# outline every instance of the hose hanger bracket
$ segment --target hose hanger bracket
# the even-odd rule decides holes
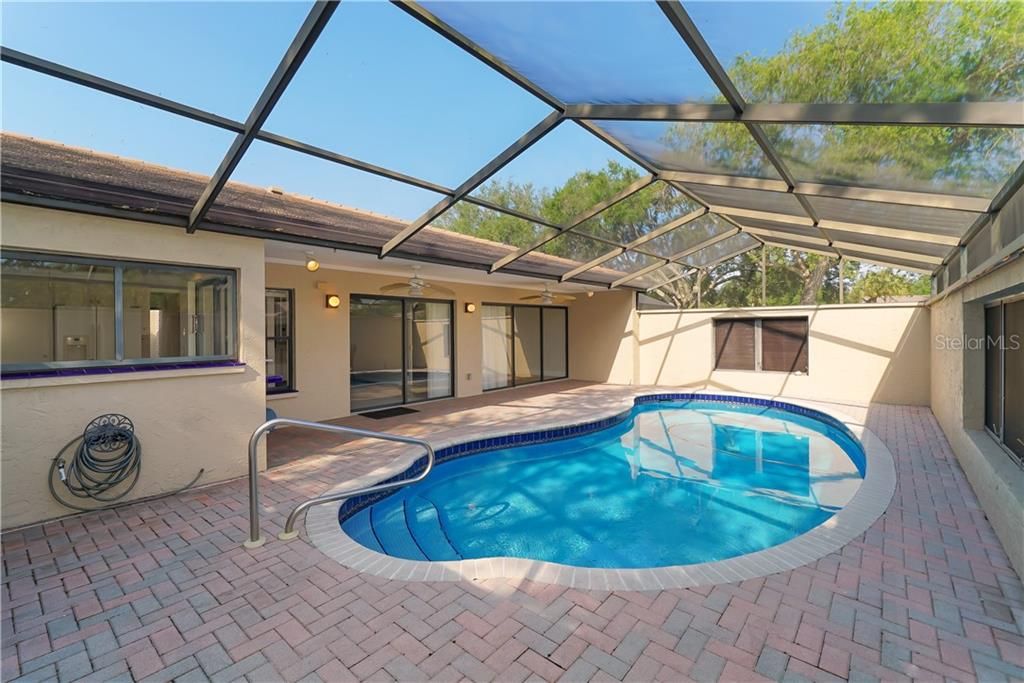
[[[142,445],[135,432],[134,425],[127,416],[112,413],[97,417],[88,423],[82,434],[69,441],[58,453],[51,463],[48,479],[49,488],[53,498],[66,507],[81,511],[89,511],[108,507],[124,498],[135,487],[141,473]],[[190,483],[172,493],[176,493],[192,487],[205,472],[201,468]],[[88,508],[78,504],[77,500],[99,503]]]

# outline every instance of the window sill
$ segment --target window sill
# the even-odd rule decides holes
[[[74,374],[48,374],[43,371],[38,371],[35,376],[27,377],[19,376],[2,378],[2,389],[8,390],[71,385],[180,378],[213,375],[237,374],[244,373],[248,368],[247,364],[238,361],[227,364],[216,365],[202,364],[191,366],[187,364],[177,364],[164,367],[156,366],[148,366],[143,369],[119,369],[113,372],[114,368],[97,368],[88,373]]]
[[[299,392],[296,390],[291,390],[282,392],[266,393],[266,401],[273,401],[294,398],[298,396]]]

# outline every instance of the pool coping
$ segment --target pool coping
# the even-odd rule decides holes
[[[632,409],[640,397],[684,396],[745,398],[752,403],[773,402],[822,413],[840,423],[859,440],[864,450],[866,475],[858,491],[841,510],[822,524],[782,544],[736,557],[698,564],[640,569],[603,569],[571,566],[538,560],[504,557],[448,561],[421,561],[398,558],[372,551],[345,534],[338,521],[342,501],[311,508],[306,516],[306,529],[310,542],[328,557],[354,570],[388,579],[411,581],[453,581],[495,579],[523,579],[581,589],[642,591],[692,587],[736,582],[762,577],[806,565],[838,550],[870,528],[887,508],[895,492],[896,476],[893,455],[878,436],[851,417],[818,402],[738,392],[657,388],[639,388],[633,393],[609,401],[608,409],[571,423],[531,424],[528,430],[480,430],[448,438],[427,439],[436,450],[481,439],[495,439],[510,435],[576,427],[610,419]],[[412,447],[402,448],[389,465],[332,489],[328,492],[375,484],[408,470],[422,455],[422,450]]]

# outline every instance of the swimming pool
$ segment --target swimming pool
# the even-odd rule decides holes
[[[484,451],[464,455],[457,448],[439,452],[439,464],[425,480],[374,499],[348,501],[339,511],[344,532],[373,552],[409,560],[440,562],[500,557],[527,559],[585,568],[630,569],[691,565],[733,558],[782,544],[828,521],[855,496],[866,473],[865,455],[859,443],[841,423],[806,410],[787,409],[783,404],[695,398],[644,401],[586,433],[519,446],[520,436],[483,443]]]

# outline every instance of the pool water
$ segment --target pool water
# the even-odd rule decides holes
[[[344,519],[341,527],[354,539],[377,552],[412,560],[452,560],[497,557],[518,557],[592,568],[643,568],[690,564],[724,559],[778,545],[827,521],[857,492],[864,475],[864,453],[849,433],[813,418],[771,407],[691,400],[638,405],[624,422],[608,429],[569,439],[479,453],[440,464],[424,480],[401,489]]]

